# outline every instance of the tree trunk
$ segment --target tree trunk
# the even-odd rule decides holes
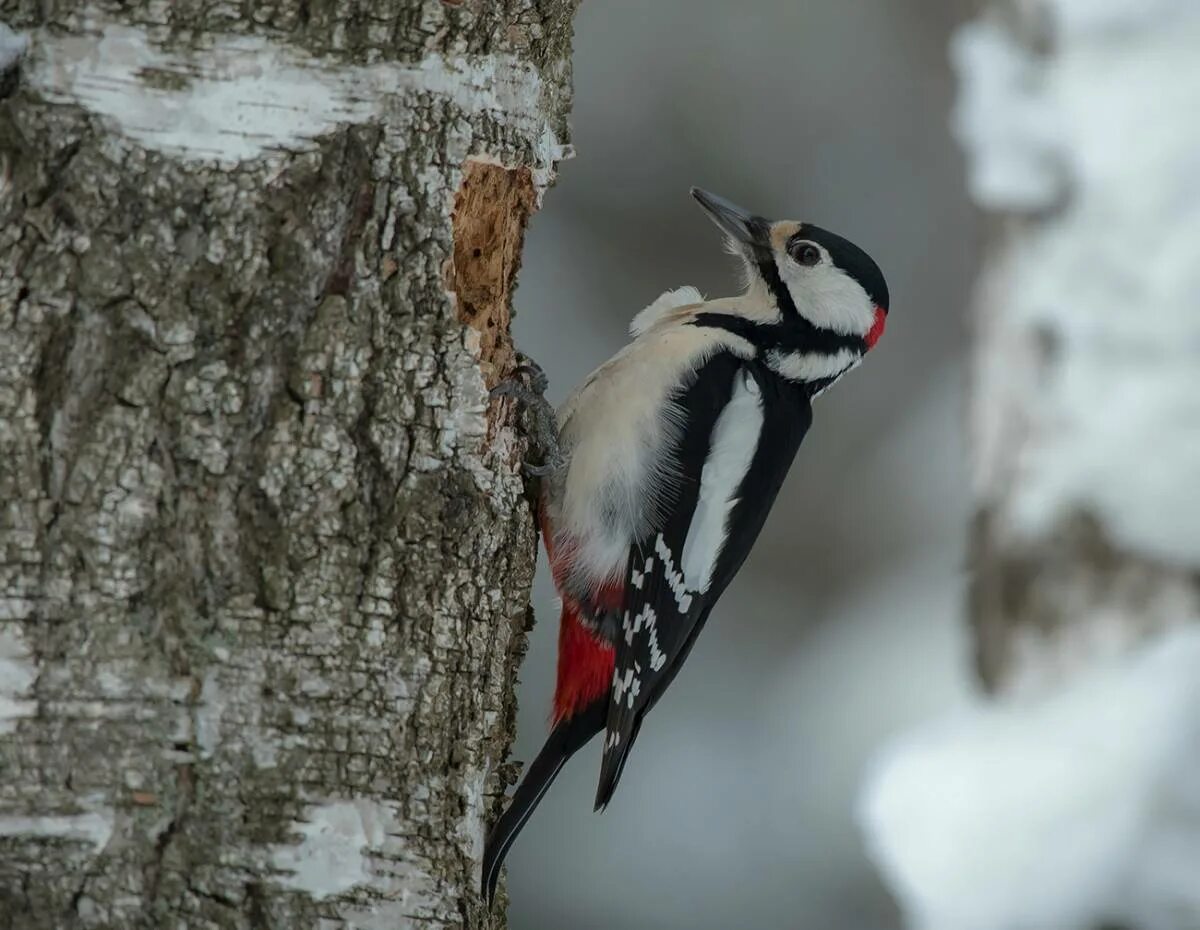
[[[62,4],[0,0],[0,18],[29,40],[23,57],[0,77],[0,766],[0,927],[477,927],[487,922],[476,891],[483,832],[502,788],[513,723],[515,666],[523,647],[535,543],[511,419],[485,392],[511,366],[510,299],[525,224],[565,152],[572,0],[307,2]]]

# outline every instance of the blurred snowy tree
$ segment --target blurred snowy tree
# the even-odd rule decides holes
[[[998,16],[963,29],[953,50],[965,84],[956,125],[970,155],[972,193],[978,202],[1001,215],[979,295],[972,409],[975,495],[978,502],[971,615],[976,629],[980,672],[988,688],[1012,691],[1060,681],[1072,670],[1124,652],[1147,635],[1195,619],[1200,598],[1200,496],[1193,487],[1200,472],[1200,266],[1200,197],[1195,180],[1200,157],[1200,122],[1189,117],[1200,109],[1200,8],[1186,0],[1110,0],[1104,3],[1056,1],[1021,5],[1023,13],[1005,22]]]
[[[900,741],[883,756],[865,796],[863,812],[871,844],[914,926],[923,930],[1195,930],[1200,924],[1200,634],[1200,338],[1200,119],[1200,7],[1190,0],[1043,0],[995,4],[985,18],[962,29],[952,50],[964,84],[955,126],[968,151],[972,195],[998,217],[977,305],[972,414],[976,519],[970,608],[980,674],[993,700]]]

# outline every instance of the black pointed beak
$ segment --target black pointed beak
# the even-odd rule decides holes
[[[696,187],[692,187],[690,192],[693,197],[709,215],[719,228],[735,241],[757,249],[769,249],[769,222],[763,218],[752,214],[721,197]]]

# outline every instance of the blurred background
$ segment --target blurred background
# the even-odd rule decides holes
[[[893,309],[886,336],[866,364],[818,401],[812,428],[755,551],[714,614],[681,676],[647,720],[616,797],[603,817],[591,813],[599,761],[598,741],[572,759],[508,858],[513,929],[808,927],[873,930],[901,927],[900,916],[866,857],[854,819],[854,803],[867,757],[888,734],[963,702],[973,686],[963,614],[964,544],[969,512],[965,458],[967,309],[981,249],[981,218],[967,198],[963,157],[948,128],[956,88],[947,51],[951,31],[975,10],[971,4],[938,0],[901,4],[882,0],[718,2],[714,0],[608,0],[583,4],[576,20],[573,140],[577,150],[529,228],[517,298],[517,344],[546,368],[554,403],[626,341],[629,318],[666,289],[692,283],[708,296],[733,293],[738,279],[716,231],[687,195],[698,184],[764,215],[810,220],[844,234],[873,254],[888,278]],[[517,760],[531,760],[544,738],[553,685],[557,619],[544,563],[535,596],[538,619],[522,674]]]

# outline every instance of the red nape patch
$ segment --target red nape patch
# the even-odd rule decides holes
[[[874,323],[864,339],[868,349],[872,348],[883,334],[886,324],[887,313],[881,307],[876,307]]]
[[[609,690],[614,668],[614,650],[588,630],[580,623],[576,607],[564,600],[560,624],[558,669],[552,721],[553,725],[572,716]]]

